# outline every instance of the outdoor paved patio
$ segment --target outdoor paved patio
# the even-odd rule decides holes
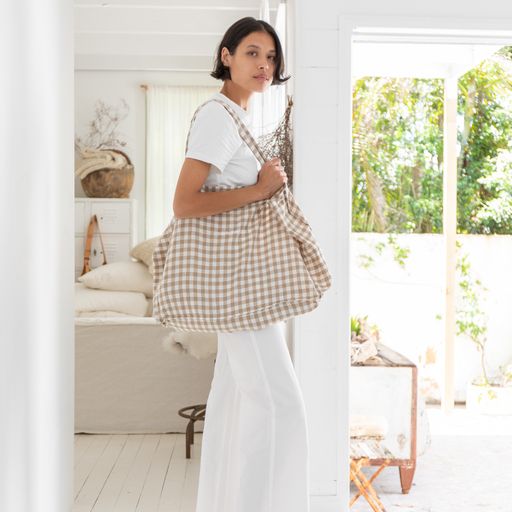
[[[432,441],[426,452],[417,459],[417,466],[410,494],[402,495],[397,467],[386,467],[373,483],[381,498],[388,512],[408,511],[413,512],[512,512],[512,416],[491,416],[475,415],[466,411],[464,407],[458,407],[446,418],[439,407],[427,406],[427,413],[429,418]],[[371,509],[362,497],[351,507],[353,512],[365,512]],[[363,468],[368,476],[376,469],[372,468]],[[351,484],[351,492],[355,493],[355,486]]]

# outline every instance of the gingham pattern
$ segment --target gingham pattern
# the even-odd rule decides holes
[[[229,332],[260,329],[270,324],[312,311],[317,307],[323,294],[331,285],[331,276],[311,229],[288,187],[285,183],[270,199],[260,200],[235,209],[206,217],[192,218],[173,218],[161,237],[153,253],[154,274],[153,279],[153,317],[165,326],[180,331],[205,332]],[[217,101],[223,105],[235,120],[241,137],[247,144],[262,165],[265,161],[264,154],[245,125],[231,107],[220,99],[211,99],[201,105],[192,117],[191,126],[200,108],[210,101]],[[242,187],[203,186],[202,191],[225,190]]]

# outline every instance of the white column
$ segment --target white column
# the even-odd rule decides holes
[[[444,164],[443,187],[443,227],[445,254],[445,328],[443,362],[443,377],[441,403],[444,411],[452,410],[454,406],[454,361],[455,323],[456,249],[457,209],[457,127],[456,123],[457,109],[457,77],[445,78],[444,87],[445,92],[444,99]]]
[[[351,33],[346,31],[324,37],[321,30],[316,31],[305,28],[308,1],[293,2],[294,42],[294,195],[309,221],[332,274],[333,282],[316,310],[294,318],[294,361],[304,396],[308,418],[310,446],[310,488],[312,512],[337,512],[348,511],[349,495],[349,425],[350,313],[349,309],[350,283],[349,279],[351,218],[351,102],[350,53]],[[319,58],[329,42],[328,56]]]
[[[4,0],[0,13],[0,61],[2,71],[0,81],[0,174],[1,249],[0,254],[1,291],[0,324],[0,510],[7,512],[70,512],[72,504],[73,458],[74,361],[73,300],[74,265],[73,224],[73,141],[74,133],[73,66],[73,3],[62,0]]]

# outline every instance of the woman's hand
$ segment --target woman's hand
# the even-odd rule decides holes
[[[270,198],[283,184],[287,182],[287,176],[281,163],[280,158],[276,157],[264,163],[259,172],[257,185],[260,189],[264,198]]]

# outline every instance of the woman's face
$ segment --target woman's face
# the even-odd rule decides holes
[[[222,59],[224,64],[230,68],[231,80],[239,86],[251,92],[263,92],[272,84],[275,67],[275,59],[276,51],[273,38],[267,32],[252,32],[240,41],[233,55],[231,55],[225,46],[222,50]]]

